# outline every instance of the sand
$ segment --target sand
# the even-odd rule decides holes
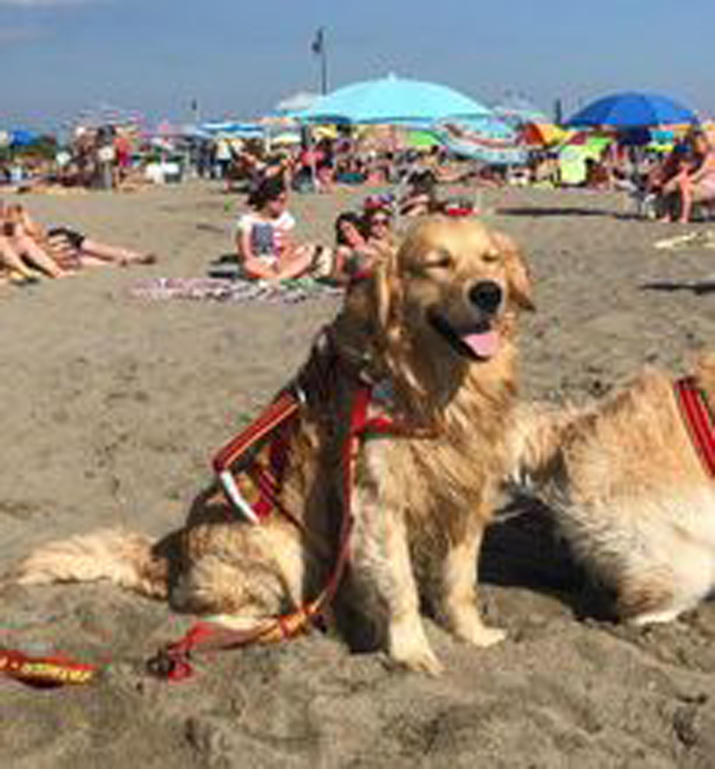
[[[704,605],[681,622],[637,632],[583,614],[581,576],[537,518],[524,517],[494,528],[487,546],[482,602],[489,619],[509,629],[509,641],[483,652],[459,644],[428,620],[428,633],[448,671],[437,679],[392,670],[382,652],[351,653],[335,634],[318,634],[276,647],[227,652],[201,662],[192,680],[171,685],[146,677],[142,663],[163,642],[179,636],[190,620],[170,614],[166,606],[105,586],[11,587],[0,594],[0,644],[40,652],[62,650],[105,666],[99,682],[90,686],[40,692],[0,678],[0,765],[17,769],[294,766],[689,767],[715,766],[715,607]],[[204,184],[135,193],[23,198],[45,223],[71,223],[97,238],[157,252],[162,261],[151,267],[93,269],[71,279],[0,291],[0,407],[2,430],[0,479],[0,572],[42,541],[117,523],[158,536],[182,522],[194,497],[210,480],[210,455],[288,378],[305,354],[313,335],[338,306],[330,297],[293,306],[138,300],[128,291],[141,277],[204,275],[210,261],[230,249],[230,222],[238,201]],[[514,235],[524,247],[536,278],[538,313],[525,319],[521,336],[523,396],[583,399],[625,381],[647,363],[683,370],[689,355],[715,339],[715,297],[709,293],[640,289],[645,282],[694,280],[715,272],[712,249],[654,250],[654,241],[694,229],[631,220],[616,195],[512,190],[488,194],[486,220]],[[349,200],[307,195],[292,202],[304,234],[330,241],[333,214]]]

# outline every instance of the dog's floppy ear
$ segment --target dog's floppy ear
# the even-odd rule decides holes
[[[492,236],[503,258],[506,269],[510,295],[517,305],[523,309],[532,311],[536,309],[533,299],[532,283],[528,268],[516,243],[508,236],[500,232],[494,232]]]
[[[379,246],[379,254],[374,269],[373,282],[376,319],[379,329],[386,332],[394,325],[394,320],[401,294],[400,282],[397,265],[397,249],[391,245]]]

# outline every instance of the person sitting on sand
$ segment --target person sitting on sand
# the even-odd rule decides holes
[[[677,206],[680,210],[679,222],[685,223],[690,221],[694,204],[709,201],[715,201],[715,149],[711,146],[705,133],[701,131],[694,131],[688,138],[689,152],[687,156],[687,161],[682,163],[678,172],[673,178],[664,185],[663,192],[665,196],[671,195],[676,201],[664,217],[663,221],[673,221],[673,209]]]
[[[335,222],[335,242],[336,242],[333,274],[332,278],[334,282],[343,285],[351,282],[354,277],[366,268],[366,264],[369,260],[367,241],[363,233],[364,219],[357,213],[350,211],[339,214]]]
[[[328,281],[338,285],[346,286],[367,275],[381,257],[384,246],[392,243],[391,223],[392,215],[388,208],[369,207],[363,215],[351,211],[340,213],[335,222],[335,236],[336,246],[333,252],[333,268]]]
[[[436,212],[440,210],[440,204],[436,196],[437,175],[429,168],[421,168],[412,172],[408,178],[408,189],[400,201],[400,213],[405,216],[418,216]]]
[[[288,193],[283,179],[279,176],[265,178],[249,197],[248,202],[253,210],[242,215],[237,223],[236,244],[239,263],[245,275],[250,278],[268,280],[281,280],[295,278],[309,274],[322,249],[311,244],[296,245],[293,241],[293,231],[297,222],[287,209]]]
[[[10,261],[13,269],[20,273],[24,278],[31,278],[34,274],[30,268],[34,268],[50,278],[60,278],[65,276],[65,272],[53,257],[38,243],[33,235],[32,226],[28,231],[28,222],[23,207],[18,205],[5,206],[0,201],[0,226],[5,242],[3,249],[4,258],[6,262]],[[20,268],[14,256],[18,257],[19,263],[24,263],[24,268]]]
[[[64,226],[51,227],[47,230],[34,220],[24,206],[15,206],[17,217],[21,223],[23,231],[59,265],[60,269],[67,271],[89,266],[102,266],[110,264],[125,266],[136,264],[153,264],[157,259],[151,254],[141,253],[124,247],[109,245],[89,238],[77,230]]]

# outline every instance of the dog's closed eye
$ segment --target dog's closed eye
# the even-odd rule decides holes
[[[454,264],[454,259],[450,252],[445,249],[438,249],[427,257],[423,263],[422,267],[426,270],[435,269],[450,269]]]

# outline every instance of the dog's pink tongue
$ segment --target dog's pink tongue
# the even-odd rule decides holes
[[[487,331],[480,333],[467,334],[461,337],[463,342],[468,345],[473,352],[480,358],[488,359],[494,356],[498,350],[499,342],[498,334],[494,331]]]

